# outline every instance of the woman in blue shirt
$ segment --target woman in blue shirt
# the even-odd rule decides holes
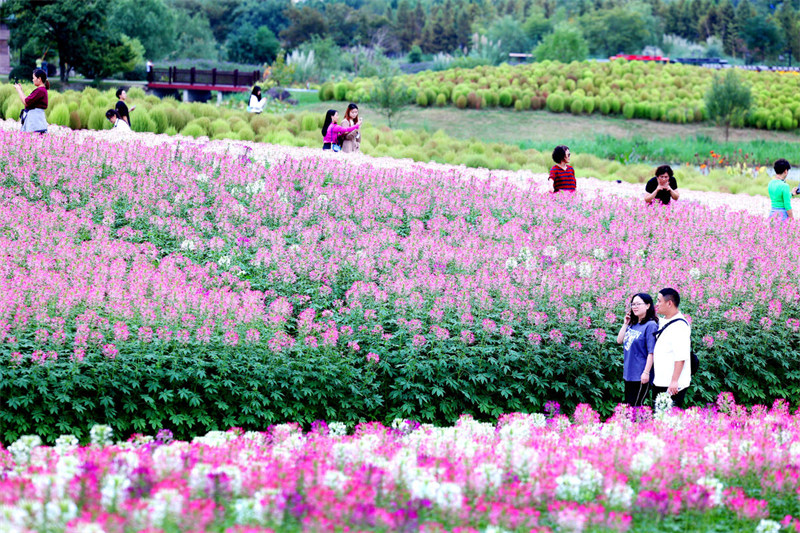
[[[643,406],[649,392],[653,376],[653,353],[656,341],[655,334],[658,328],[658,324],[652,297],[646,293],[640,293],[632,296],[624,321],[617,338],[618,344],[623,344],[624,354],[624,361],[623,378],[625,386],[625,403],[633,407]]]

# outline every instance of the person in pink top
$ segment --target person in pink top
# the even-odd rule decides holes
[[[323,142],[323,150],[329,150],[340,151],[341,147],[338,143],[338,139],[340,135],[345,134],[360,128],[361,118],[359,117],[355,125],[347,128],[337,125],[339,116],[337,111],[332,109],[327,111],[324,123],[322,128]]]

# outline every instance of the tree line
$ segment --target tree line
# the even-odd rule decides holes
[[[29,69],[38,56],[59,64],[63,78],[71,68],[90,77],[105,76],[142,67],[144,60],[161,61],[196,59],[253,64],[272,63],[281,50],[294,50],[322,40],[334,47],[372,49],[393,57],[408,55],[416,62],[425,54],[466,54],[482,46],[492,48],[495,62],[507,58],[509,52],[530,52],[542,45],[540,57],[600,57],[621,53],[637,53],[648,47],[669,53],[676,38],[705,45],[705,50],[753,62],[758,61],[777,62],[800,58],[799,0],[779,2],[768,0],[307,0],[296,3],[288,0],[43,0],[5,0],[0,15],[12,31],[11,47],[15,64]]]

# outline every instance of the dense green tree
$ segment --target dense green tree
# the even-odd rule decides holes
[[[800,60],[800,28],[798,24],[798,16],[796,11],[789,2],[783,2],[777,14],[777,20],[783,34],[784,44],[784,51],[787,56],[787,60]]]
[[[722,39],[724,52],[731,55],[735,53],[736,40],[738,33],[735,10],[730,0],[722,0],[717,9],[719,19],[717,35]]]
[[[145,57],[152,60],[162,59],[175,49],[175,12],[161,0],[116,0],[111,6],[109,25],[112,32],[119,33],[138,40],[144,48]]]
[[[184,12],[193,19],[195,17],[200,16],[199,20],[205,19],[207,22],[214,39],[219,43],[224,42],[230,33],[236,29],[236,11],[246,0],[166,0],[171,6]],[[204,46],[204,43],[199,43],[199,46]]]
[[[228,58],[232,61],[241,63],[262,64],[271,63],[276,59],[281,47],[276,35],[266,26],[262,26],[255,30],[248,22],[232,33],[227,44]]]
[[[302,8],[292,7],[286,12],[290,22],[290,25],[280,33],[280,37],[284,40],[288,47],[293,48],[315,36],[323,38],[327,36],[328,31],[327,27],[327,23],[321,12],[312,8],[305,4]]]
[[[586,59],[588,55],[588,45],[579,27],[573,24],[566,23],[562,23],[555,27],[553,32],[544,37],[541,42],[534,50],[534,55],[537,61],[550,60],[556,60],[564,62],[579,61]]]
[[[215,39],[209,22],[205,14],[201,12],[192,14],[181,9],[176,11],[176,21],[175,25],[176,31],[175,39],[176,43],[174,51],[170,54],[170,58],[217,60],[220,55],[219,51],[221,47]]]
[[[528,37],[521,22],[517,19],[509,15],[502,18],[497,19],[488,27],[487,36],[492,42],[499,43],[499,47],[504,57],[507,58],[509,53],[525,53],[530,51],[533,45],[532,41]]]
[[[544,36],[552,31],[552,23],[544,16],[544,12],[539,8],[535,8],[528,17],[524,23],[523,28],[528,38],[533,45],[538,44]]]
[[[254,28],[258,28],[265,26],[276,36],[290,25],[290,21],[285,11],[292,6],[291,0],[244,0],[230,14],[231,26],[226,36],[235,31],[241,26],[248,24]]]
[[[12,32],[12,46],[20,48],[33,37],[43,49],[48,46],[58,51],[59,69],[62,81],[67,81],[69,70],[74,67],[76,71],[92,76],[111,74],[123,68],[136,58],[137,52],[135,44],[108,30],[107,15],[110,9],[111,0],[7,0],[2,6],[4,17]]]
[[[757,15],[749,19],[746,19],[739,30],[739,34],[744,44],[743,51],[748,62],[756,60],[763,60],[776,57],[784,48],[784,38],[781,29],[772,17],[766,17]]]
[[[395,24],[396,30],[396,34],[401,50],[406,51],[411,50],[412,46],[417,43],[421,35],[422,28],[417,21],[414,12],[411,7],[409,0],[400,0],[397,11]]]
[[[715,76],[712,86],[705,95],[705,103],[707,112],[711,120],[724,128],[726,142],[727,142],[731,125],[741,123],[752,106],[752,96],[750,88],[741,79],[735,71],[729,70],[725,73]]]
[[[619,53],[637,53],[647,44],[651,34],[646,21],[639,13],[621,8],[597,11],[583,16],[580,20],[583,31],[591,53],[597,55],[613,55]]]

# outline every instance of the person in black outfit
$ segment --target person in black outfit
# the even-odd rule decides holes
[[[120,88],[116,91],[116,95],[119,100],[116,104],[115,109],[119,117],[123,120],[130,126],[130,117],[129,110],[125,102],[127,98],[127,94],[125,89]],[[131,106],[130,111],[134,110],[137,106]]]
[[[645,203],[650,204],[657,199],[664,205],[668,205],[671,201],[680,199],[677,190],[677,182],[673,174],[671,167],[667,165],[663,165],[656,168],[655,176],[648,181],[645,188],[646,192]]]

